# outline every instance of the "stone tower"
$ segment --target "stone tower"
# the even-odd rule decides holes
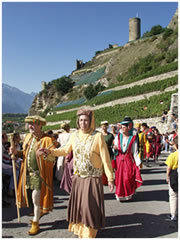
[[[141,19],[137,17],[133,18],[130,18],[129,21],[129,41],[133,41],[139,39],[141,34]]]
[[[76,70],[77,70],[81,69],[84,65],[83,61],[81,60],[76,60]]]

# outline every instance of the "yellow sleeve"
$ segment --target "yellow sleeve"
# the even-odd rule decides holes
[[[174,170],[175,169],[178,167],[178,152],[177,151],[175,152],[170,154],[167,159],[165,163],[168,167]]]
[[[61,147],[60,148],[51,150],[51,155],[55,157],[64,156],[68,155],[72,150],[72,147],[74,139],[74,135],[72,133],[68,142],[65,146]]]
[[[44,137],[42,140],[41,147],[50,149],[51,150],[55,148],[54,144],[53,143],[52,138],[48,137]],[[49,156],[42,158],[46,161],[54,162],[55,161],[55,157],[51,155],[47,155]]]
[[[144,143],[146,147],[146,153],[149,153],[150,149],[150,145],[148,140],[147,139],[146,135],[144,133]]]
[[[108,179],[108,181],[113,181],[113,171],[111,162],[109,152],[107,146],[107,145],[104,138],[102,134],[101,133],[99,139],[98,137],[99,147],[100,157],[101,157],[105,173]]]

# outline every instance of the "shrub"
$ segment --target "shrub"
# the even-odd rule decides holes
[[[84,94],[87,100],[88,99],[89,100],[97,95],[98,92],[97,91],[93,86],[91,83],[84,91]]]
[[[63,95],[65,95],[73,86],[74,85],[72,81],[69,77],[65,76],[62,77],[52,81],[53,85],[54,85],[55,89]]]
[[[169,28],[166,28],[163,34],[163,40],[166,40],[173,32],[173,30]]]

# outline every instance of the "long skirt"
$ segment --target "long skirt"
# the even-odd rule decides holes
[[[71,158],[71,160],[65,164],[64,169],[63,175],[62,178],[60,185],[60,188],[64,189],[66,192],[70,193],[71,191],[72,185],[73,169],[73,158]]]
[[[142,180],[139,168],[136,165],[131,159],[121,160],[118,161],[118,159],[116,160],[117,168],[117,169],[115,173],[115,181],[116,189],[115,193],[116,199],[122,201],[126,200],[130,200],[134,194],[136,189],[137,188],[141,186],[143,181]]]
[[[72,181],[72,188],[69,201],[68,209],[68,213],[69,231],[71,231],[75,234],[82,238],[88,238],[96,236],[97,230],[105,226],[105,219],[104,198],[104,194],[102,182],[102,177],[92,177],[82,178],[74,174]]]

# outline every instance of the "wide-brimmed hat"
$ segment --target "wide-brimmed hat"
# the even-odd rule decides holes
[[[65,122],[64,122],[60,124],[60,126],[62,129],[66,129],[70,127],[69,123]]]
[[[124,120],[121,122],[120,123],[121,125],[128,124],[133,122],[131,118],[132,117],[126,116],[125,116]]]
[[[102,126],[103,125],[108,125],[108,121],[101,121],[100,125]]]
[[[46,125],[46,120],[43,118],[37,115],[33,116],[28,116],[25,118],[25,122],[28,123],[37,123],[42,125]]]

